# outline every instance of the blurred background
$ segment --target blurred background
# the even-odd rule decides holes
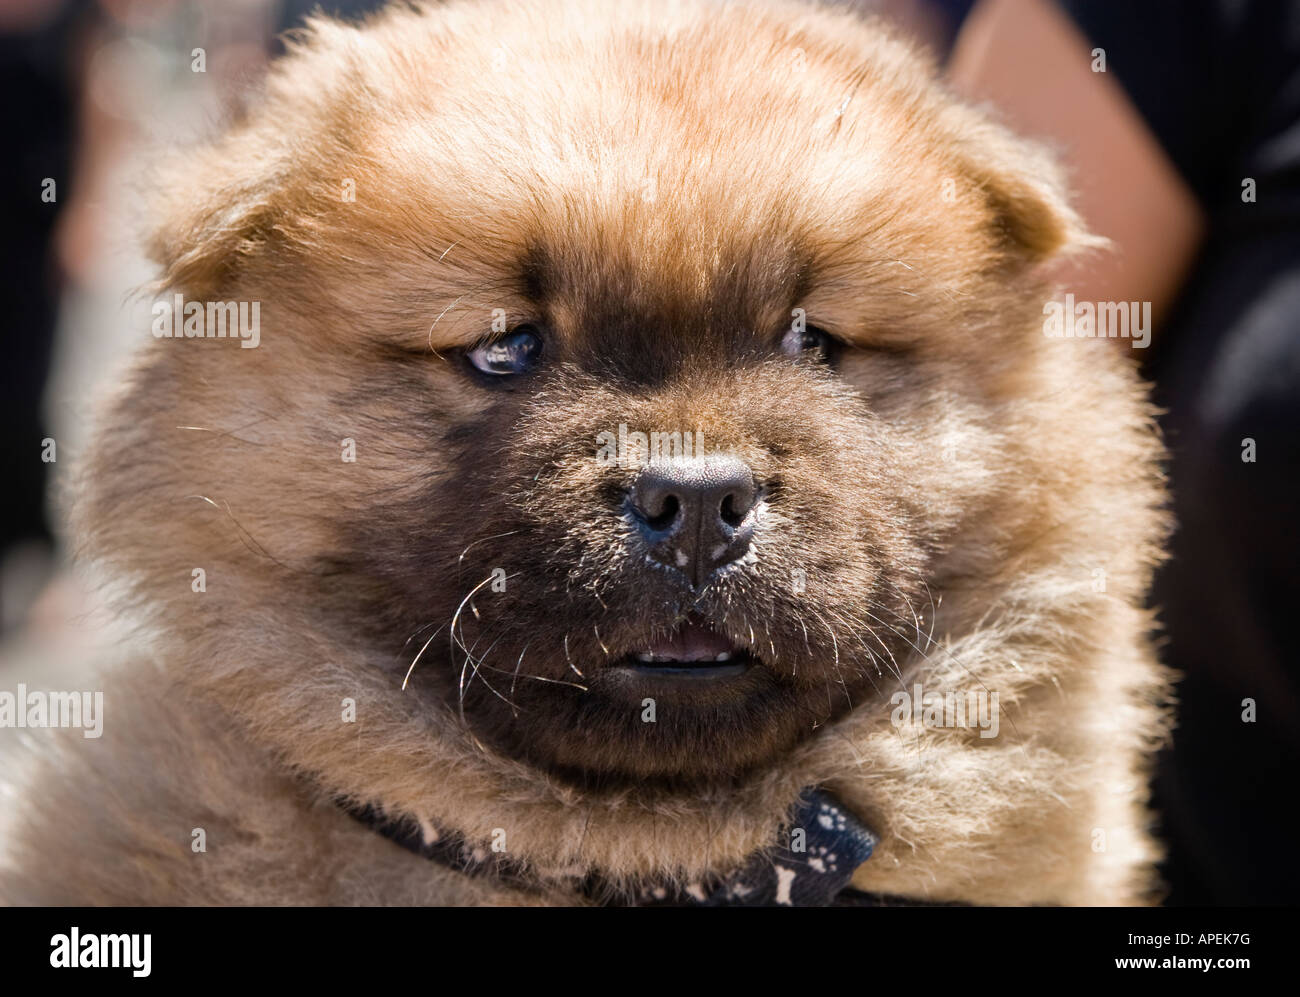
[[[1170,904],[1293,904],[1299,877],[1289,834],[1290,808],[1298,781],[1296,580],[1300,399],[1300,3],[1283,0],[883,0],[847,4],[884,17],[930,52],[956,91],[991,108],[1014,129],[1052,145],[1068,166],[1085,220],[1116,247],[1107,257],[1061,267],[1056,275],[1078,300],[1152,302],[1156,335],[1146,351],[1116,341],[1153,381],[1172,455],[1170,467],[1179,532],[1152,599],[1161,612],[1163,658],[1180,671],[1180,727],[1155,776],[1154,791],[1170,856],[1164,867]],[[5,205],[0,293],[5,337],[0,535],[0,688],[20,681],[49,689],[111,639],[112,624],[74,564],[60,513],[71,485],[60,474],[85,446],[95,399],[111,389],[132,352],[148,334],[149,303],[133,292],[156,275],[139,251],[140,207],[156,152],[210,135],[257,96],[266,65],[282,48],[278,37],[314,9],[357,18],[382,3],[245,0],[0,0],[0,76],[4,97],[0,191]]]

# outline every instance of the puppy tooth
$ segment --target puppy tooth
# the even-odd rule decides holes
[[[725,662],[730,660],[732,656],[731,652],[722,652],[714,658],[714,662]]]

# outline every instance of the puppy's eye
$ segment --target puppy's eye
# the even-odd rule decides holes
[[[807,356],[831,364],[839,354],[840,342],[820,328],[809,325],[802,330],[790,329],[783,336],[779,347],[783,354],[793,357]]]
[[[469,362],[478,372],[496,377],[506,377],[526,373],[536,366],[540,357],[542,342],[539,329],[531,325],[521,325],[503,338],[482,344],[469,351],[466,355]]]

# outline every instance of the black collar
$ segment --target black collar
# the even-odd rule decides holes
[[[879,838],[828,792],[811,787],[802,793],[780,842],[751,856],[738,870],[725,878],[678,887],[649,887],[630,897],[597,875],[548,882],[521,861],[467,842],[461,836],[437,830],[407,817],[389,817],[372,805],[343,807],[351,816],[413,853],[469,875],[491,877],[506,886],[534,893],[550,888],[571,891],[584,900],[604,905],[657,906],[876,906],[913,905],[910,901],[857,891],[848,885],[856,868],[869,859]]]

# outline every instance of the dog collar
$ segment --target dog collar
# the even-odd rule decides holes
[[[780,842],[751,856],[734,873],[710,882],[689,883],[684,886],[649,886],[630,898],[598,875],[552,882],[541,878],[522,862],[468,843],[459,835],[440,832],[409,817],[391,818],[372,805],[344,806],[346,812],[380,834],[413,853],[469,875],[491,877],[510,887],[536,892],[549,887],[566,888],[593,902],[604,905],[657,906],[888,906],[910,902],[851,889],[848,885],[856,869],[869,859],[879,840],[877,835],[825,790],[810,788],[801,794]]]

